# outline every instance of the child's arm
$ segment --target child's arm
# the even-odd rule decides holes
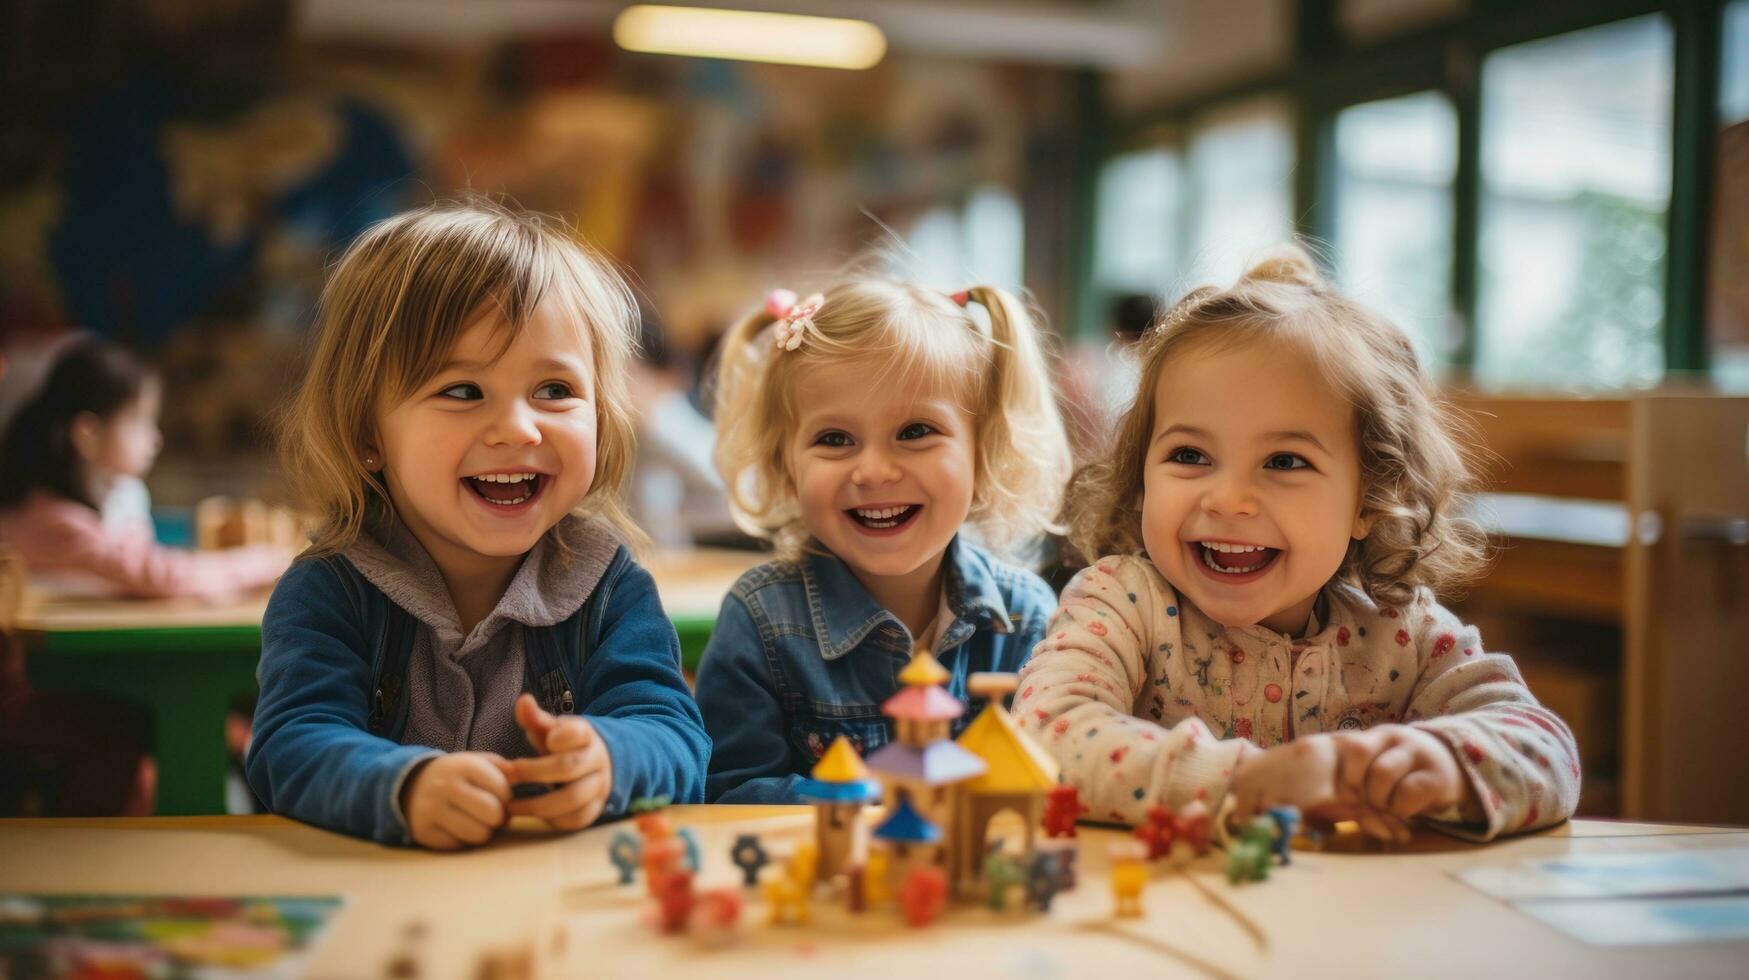
[[[1464,624],[1424,593],[1403,612],[1405,628],[1415,634],[1421,670],[1404,715],[1405,721],[1438,737],[1450,749],[1475,793],[1484,823],[1464,828],[1482,838],[1559,823],[1573,814],[1579,791],[1579,757],[1574,736],[1562,720],[1535,700],[1510,657],[1484,652],[1477,630]]]
[[[791,752],[785,737],[787,717],[779,700],[760,633],[745,602],[732,592],[723,602],[713,634],[699,667],[697,691],[700,708],[714,745],[707,782],[707,799],[714,803],[799,803],[796,788],[802,776],[792,771]]]
[[[418,763],[444,754],[430,747],[401,745],[367,731],[371,684],[369,643],[349,592],[325,561],[300,561],[287,572],[271,598],[263,622],[262,656],[258,669],[260,693],[246,766],[250,787],[270,810],[313,824],[385,843],[404,844],[411,842],[401,803],[403,785]]]
[[[649,571],[633,563],[615,584],[603,614],[603,630],[599,643],[585,654],[577,708],[605,745],[610,757],[612,782],[602,813],[609,818],[627,813],[634,798],[666,796],[676,803],[696,803],[704,800],[704,777],[712,746],[682,671],[678,638],[661,604]]]
[[[228,594],[266,585],[284,571],[291,556],[287,548],[263,545],[208,551],[191,551],[161,546],[146,533],[121,533],[104,530],[94,516],[61,514],[46,531],[58,565],[80,568],[105,580],[125,595],[136,597],[211,596]]]
[[[1242,739],[1218,740],[1198,716],[1204,707],[1192,704],[1192,715],[1169,729],[1135,716],[1137,697],[1146,686],[1147,674],[1178,654],[1180,639],[1175,596],[1142,557],[1106,558],[1079,573],[1063,593],[1062,604],[1020,678],[1020,691],[1014,702],[1015,715],[1057,759],[1067,779],[1079,788],[1093,818],[1141,823],[1150,805],[1161,801],[1174,808],[1202,798],[1214,809],[1227,791],[1233,767],[1249,743]]]

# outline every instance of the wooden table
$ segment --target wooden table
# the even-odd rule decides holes
[[[228,755],[222,723],[232,699],[255,691],[255,671],[260,651],[262,615],[270,593],[263,591],[221,602],[186,599],[140,600],[54,599],[28,592],[17,626],[27,645],[29,675],[39,688],[99,692],[144,706],[154,718],[154,745],[160,772],[157,812],[163,816],[224,813],[224,774]],[[646,565],[656,580],[663,603],[679,634],[684,664],[693,671],[709,638],[723,596],[738,576],[765,557],[757,553],[719,550],[656,554]]]
[[[763,902],[750,900],[737,941],[719,950],[652,933],[642,924],[644,885],[619,886],[604,853],[616,826],[559,836],[519,824],[485,849],[452,855],[384,848],[271,817],[0,821],[0,892],[338,895],[347,902],[315,952],[309,976],[375,977],[404,946],[409,925],[422,924],[429,938],[413,947],[422,978],[467,977],[485,952],[532,948],[541,976],[644,977],[689,974],[719,979],[841,976],[877,978],[1135,976],[1580,976],[1584,977],[1743,976],[1749,943],[1607,948],[1584,945],[1451,877],[1450,871],[1529,858],[1749,846],[1749,830],[1585,821],[1493,845],[1471,845],[1426,833],[1401,852],[1296,853],[1292,868],[1276,868],[1267,883],[1230,886],[1222,875],[1219,852],[1180,870],[1156,866],[1141,919],[1113,919],[1104,854],[1119,830],[1082,827],[1081,888],[1060,897],[1050,915],[995,913],[981,907],[955,907],[927,931],[908,930],[891,908],[853,917],[821,898],[810,927],[765,925]],[[758,832],[774,854],[810,834],[812,814],[803,807],[715,807],[673,808],[675,823],[694,826],[704,846],[703,887],[731,885],[740,874],[725,858],[736,832]]]

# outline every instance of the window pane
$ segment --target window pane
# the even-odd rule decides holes
[[[1183,166],[1178,155],[1168,150],[1155,148],[1118,156],[1108,162],[1100,176],[1096,217],[1094,275],[1096,286],[1107,292],[1168,293],[1180,272],[1182,225]]]
[[[1749,231],[1749,112],[1749,0],[1737,0],[1726,7],[1721,73],[1720,130],[1718,135],[1708,281],[1709,297],[1707,314],[1715,385],[1733,392],[1749,392]]]
[[[1661,16],[1648,16],[1502,50],[1485,59],[1482,77],[1482,221],[1477,374],[1486,385],[1539,388],[1644,386],[1656,383],[1661,374],[1666,209],[1669,197],[1673,42],[1670,27]]]
[[[1453,207],[1452,190],[1456,164],[1456,116],[1448,98],[1432,92],[1349,107],[1336,120],[1336,166],[1335,263],[1338,279],[1348,292],[1394,319],[1415,341],[1424,362],[1437,370],[1447,359],[1456,337],[1449,329]]]
[[[1187,200],[1191,214],[1191,253],[1182,285],[1229,284],[1261,252],[1291,239],[1293,233],[1291,173],[1294,161],[1293,140],[1287,112],[1274,103],[1254,103],[1204,119],[1192,136],[1189,152],[1190,185]]]
[[[984,185],[971,193],[961,209],[943,203],[930,207],[913,222],[903,239],[908,253],[893,255],[892,274],[944,290],[959,289],[971,284],[990,284],[1017,291],[1021,286],[1024,257],[1024,223],[1017,196],[1005,188]]]

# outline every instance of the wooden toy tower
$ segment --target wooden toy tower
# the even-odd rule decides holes
[[[951,847],[957,857],[952,876],[960,889],[969,889],[982,879],[985,840],[991,819],[1006,810],[1016,813],[1024,825],[1023,854],[1031,855],[1041,825],[1047,792],[1058,783],[1059,764],[1021,729],[1003,705],[1003,698],[1017,687],[1017,676],[1010,673],[978,673],[969,678],[970,693],[988,698],[988,705],[960,736],[956,743],[985,762],[987,770],[958,787],[963,797],[957,808],[957,822],[948,833],[959,841]]]
[[[811,777],[798,785],[799,795],[817,809],[815,823],[818,853],[818,876],[826,880],[844,870],[849,864],[862,862],[866,851],[866,832],[859,815],[864,805],[881,797],[881,786],[869,776],[868,770],[847,738],[838,736],[810,773]]]
[[[982,759],[953,742],[949,736],[951,721],[963,714],[964,706],[941,686],[951,677],[930,652],[920,648],[898,678],[906,687],[883,704],[883,712],[896,721],[896,740],[876,751],[867,760],[868,767],[880,776],[885,790],[884,803],[889,816],[909,808],[920,821],[941,830],[941,847],[931,855],[953,885],[961,860],[958,849],[962,836],[955,833],[960,784],[984,773],[988,767]]]

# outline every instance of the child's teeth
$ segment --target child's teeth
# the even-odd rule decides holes
[[[1254,571],[1261,567],[1263,562],[1247,565],[1243,567],[1225,567],[1215,562],[1212,555],[1216,552],[1229,553],[1240,553],[1261,552],[1267,550],[1261,547],[1251,546],[1233,546],[1207,542],[1203,542],[1201,556],[1205,565],[1214,571],[1231,575],[1243,574]]]

